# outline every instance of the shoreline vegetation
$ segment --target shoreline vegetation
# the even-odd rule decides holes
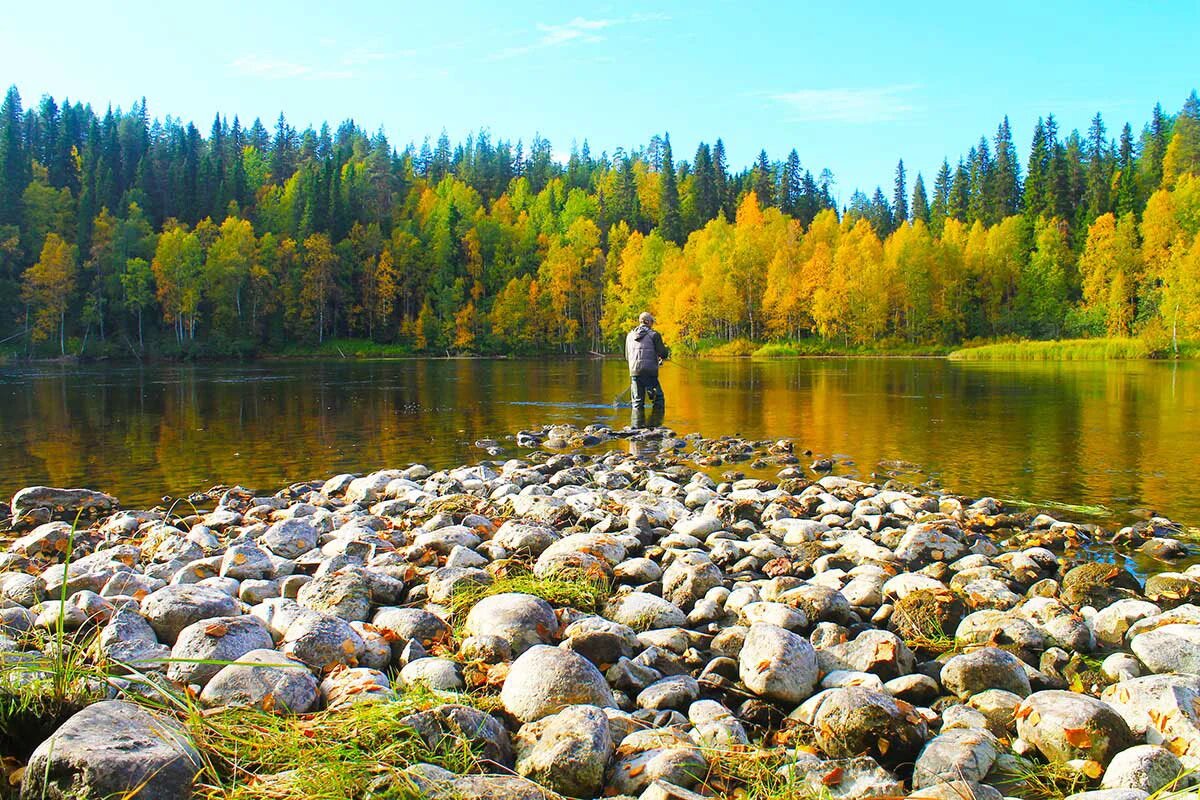
[[[281,113],[275,126],[216,115],[206,138],[194,122],[153,119],[144,100],[108,113],[45,96],[27,109],[13,86],[0,103],[0,349],[27,355],[232,359],[324,349],[329,340],[373,342],[354,349],[364,357],[426,354],[614,351],[643,309],[654,313],[665,339],[677,348],[767,356],[882,353],[938,354],[983,340],[1143,338],[1162,351],[1200,336],[1200,101],[1193,90],[1174,116],[1155,106],[1141,130],[1094,117],[1085,131],[1062,131],[1052,115],[1038,119],[1026,152],[1015,141],[1007,118],[929,180],[899,164],[872,195],[835,184],[832,174],[791,151],[731,167],[720,139],[684,153],[663,133],[632,147],[594,154],[585,140],[560,164],[545,138],[512,142],[481,131],[456,145],[447,138],[403,145],[351,122],[296,130]],[[794,344],[742,346],[739,341]]]
[[[1150,360],[1200,360],[1200,341],[1185,341],[1173,346],[1168,342],[1154,342],[1138,337],[1106,337],[1085,339],[985,341],[958,345],[918,344],[890,341],[874,343],[838,343],[817,339],[765,342],[736,339],[729,342],[711,341],[675,346],[674,351],[685,358],[779,360],[799,358],[941,358],[962,362],[1084,362]],[[330,359],[420,359],[599,358],[620,358],[620,352],[565,353],[556,351],[481,352],[416,350],[406,344],[384,344],[365,339],[331,339],[319,344],[294,344],[275,350],[250,350],[237,354],[196,355],[188,358],[150,354],[141,359],[127,354],[35,357],[27,358],[18,351],[0,351],[0,366],[16,363],[87,363],[99,361],[134,362],[224,361]]]
[[[1104,785],[1177,800],[1195,796],[1185,749],[1200,745],[1200,729],[1188,701],[1200,688],[1199,571],[1180,560],[1193,555],[1186,528],[1159,516],[1108,529],[1069,518],[1106,509],[965,497],[930,487],[835,476],[820,458],[806,467],[794,443],[592,427],[546,426],[514,434],[525,457],[434,471],[420,464],[294,484],[270,496],[221,485],[172,506],[138,510],[97,491],[29,487],[11,499],[17,535],[0,549],[0,797],[149,795],[224,800],[675,797],[828,800],[841,787],[857,796],[1057,800]],[[1138,726],[1149,691],[1172,741]],[[1100,552],[1155,562],[1147,576],[1096,559]],[[775,480],[743,479],[731,469],[760,460],[776,469]],[[1141,768],[1146,750],[1154,752],[1154,772]]]

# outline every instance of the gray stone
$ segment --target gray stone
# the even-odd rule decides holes
[[[819,673],[816,652],[807,640],[781,627],[760,623],[750,626],[739,657],[739,678],[755,694],[786,703],[797,704],[811,695],[818,681]]]
[[[1200,676],[1188,675],[1160,674],[1123,681],[1107,688],[1101,693],[1101,699],[1117,711],[1126,722],[1135,737],[1144,738],[1146,743],[1166,746],[1179,756],[1200,757]]]
[[[852,641],[817,650],[817,659],[822,671],[849,670],[872,673],[886,680],[910,674],[914,671],[915,658],[905,643],[893,633],[880,630],[869,630],[863,632]]]
[[[166,586],[145,597],[140,604],[141,612],[151,624],[161,642],[173,645],[181,630],[200,620],[239,614],[241,604],[228,594],[212,588],[193,585]]]
[[[535,523],[527,523],[508,519],[494,534],[491,541],[497,543],[509,553],[534,557],[540,556],[543,551],[562,537],[552,527]]]
[[[270,551],[284,558],[295,559],[315,548],[318,543],[318,531],[310,520],[302,518],[291,518],[276,523],[270,526],[260,540]]]
[[[369,586],[361,568],[348,567],[336,572],[317,577],[300,588],[297,594],[297,601],[301,606],[349,621],[366,621],[370,615],[371,602]]]
[[[913,762],[924,743],[926,727],[912,707],[885,694],[855,687],[826,690],[806,703],[802,711],[811,716],[816,742],[823,752],[834,758],[846,758],[867,754],[886,767]]]
[[[318,672],[323,672],[336,665],[354,666],[364,646],[361,636],[343,619],[309,611],[295,619],[288,627],[280,650],[286,655],[292,656]]]
[[[192,784],[202,765],[198,753],[177,723],[131,703],[112,699],[93,704],[74,715],[35,750],[24,773],[21,789],[21,800],[47,798],[57,800],[81,796],[98,797],[133,794],[142,800],[175,800],[192,797]]]
[[[603,786],[605,772],[614,750],[607,717],[601,709],[588,705],[567,706],[557,713],[523,724],[514,739],[517,772],[553,790],[572,797],[588,798],[598,796]]]
[[[37,509],[47,509],[53,518],[73,521],[80,512],[85,516],[96,513],[109,511],[116,507],[118,501],[113,496],[88,489],[74,489],[34,486],[21,489],[13,497],[10,504],[11,516],[16,520]]]
[[[405,665],[400,672],[400,680],[405,687],[423,685],[433,690],[454,692],[463,690],[465,686],[460,666],[455,662],[447,658],[427,657],[417,659]]]
[[[177,683],[203,685],[220,671],[224,665],[216,662],[233,662],[252,650],[272,648],[274,643],[271,634],[261,620],[253,616],[245,615],[206,619],[192,624],[181,631],[171,651],[172,662],[167,667],[167,677]]]
[[[462,739],[478,747],[482,758],[500,767],[511,768],[514,764],[514,753],[510,737],[503,724],[494,717],[480,710],[462,705],[447,704],[403,717],[400,721],[415,730],[430,747],[441,747],[448,738]]]
[[[638,694],[636,702],[640,708],[658,710],[667,709],[684,710],[699,697],[700,687],[696,680],[688,675],[675,675],[660,680],[647,687]]]
[[[557,631],[558,622],[553,609],[545,600],[532,595],[517,593],[504,593],[487,597],[479,601],[468,614],[464,626],[466,634],[476,636],[496,636],[508,642],[514,655],[519,655],[534,645],[551,643]]]
[[[639,631],[684,626],[688,623],[686,616],[680,608],[667,600],[645,592],[633,592],[613,598],[604,611],[604,617]]]
[[[1104,765],[1117,753],[1135,744],[1134,737],[1122,716],[1111,706],[1093,697],[1068,691],[1041,691],[1027,697],[1015,712],[1019,738],[1035,747],[1049,760],[1063,762],[1078,759],[1092,760]]]
[[[569,705],[593,705],[603,707],[616,707],[616,702],[604,678],[594,665],[581,656],[568,650],[538,644],[526,651],[512,663],[502,688],[500,696],[506,710],[522,722],[530,722],[554,713]]]
[[[905,795],[903,782],[884,769],[872,758],[864,756],[852,758],[825,760],[815,758],[801,759],[786,768],[798,784],[804,787],[811,796],[839,800],[865,800],[869,798],[900,797]]]
[[[241,655],[237,663],[224,666],[208,681],[200,695],[200,701],[205,707],[245,706],[285,713],[305,713],[314,709],[319,701],[318,682],[305,665],[271,649],[264,648],[250,651]]]
[[[1200,673],[1200,625],[1192,624],[1170,624],[1133,636],[1130,642],[1130,649],[1152,673],[1178,672],[1195,674]]]
[[[720,569],[706,557],[697,554],[685,553],[674,559],[663,573],[663,597],[685,612],[690,610],[697,600],[701,599],[710,589],[722,585],[724,577]]]
[[[952,729],[934,738],[927,743],[916,760],[913,776],[913,787],[919,788],[955,780],[964,780],[977,783],[982,782],[994,765],[998,752],[998,742],[991,734],[978,730]]]
[[[944,688],[964,700],[977,693],[991,689],[1003,689],[1024,697],[1030,694],[1031,686],[1022,661],[1012,654],[994,647],[987,647],[954,656],[945,662],[941,670],[940,679]]]
[[[1157,745],[1137,745],[1116,754],[1112,759],[1102,778],[1101,787],[1107,789],[1137,789],[1151,794],[1176,783],[1185,770],[1178,757],[1167,748]]]

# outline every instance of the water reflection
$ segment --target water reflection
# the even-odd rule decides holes
[[[298,480],[422,461],[434,467],[488,457],[472,443],[493,436],[515,456],[521,452],[503,435],[543,423],[627,425],[631,414],[610,404],[629,379],[624,361],[440,361],[290,362],[224,366],[125,367],[11,366],[0,368],[0,496],[32,483],[91,486],[111,491],[128,504],[151,504],[164,494],[181,495],[219,483],[239,483],[265,491]],[[795,439],[799,449],[852,456],[863,478],[891,459],[915,462],[948,487],[967,493],[1109,506],[1122,514],[1141,505],[1193,524],[1200,522],[1200,504],[1193,489],[1200,477],[1199,372],[1195,364],[960,365],[938,360],[876,360],[720,361],[665,364],[659,376],[671,404],[662,421],[676,431]]]

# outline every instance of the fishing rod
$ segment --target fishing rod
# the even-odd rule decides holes
[[[613,407],[620,407],[622,400],[632,391],[632,381],[622,392],[613,399],[612,403]],[[668,359],[661,363],[671,363],[676,364],[689,370],[694,372],[695,366],[682,362],[676,361]]]

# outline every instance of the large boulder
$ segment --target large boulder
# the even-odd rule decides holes
[[[1176,672],[1194,674],[1200,673],[1200,624],[1169,624],[1133,636],[1130,642],[1130,648],[1150,672],[1157,673]]]
[[[611,691],[603,676],[595,666],[584,657],[572,651],[538,644],[526,651],[512,663],[503,685],[500,696],[505,709],[522,722],[531,722],[573,705],[593,705],[601,707],[615,707],[616,703]]]
[[[24,800],[56,800],[79,797],[135,796],[141,800],[174,800],[191,797],[193,782],[202,765],[198,753],[180,726],[172,720],[125,701],[111,700],[90,705],[69,719],[33,752],[23,777],[20,796]]]
[[[13,519],[18,520],[26,514],[37,509],[47,509],[53,519],[74,520],[77,514],[81,513],[85,515],[109,511],[116,507],[118,501],[111,495],[87,489],[70,489],[39,486],[22,488],[12,498],[10,508]]]
[[[189,625],[205,619],[238,615],[241,607],[237,599],[219,589],[191,584],[167,586],[149,594],[140,603],[141,614],[146,617],[161,642],[168,644],[174,644],[180,632]]]
[[[1163,745],[1179,756],[1200,757],[1200,675],[1159,674],[1123,681],[1106,688],[1100,697],[1120,714],[1136,738],[1144,738],[1146,743]]]
[[[739,656],[739,678],[755,694],[784,703],[798,704],[811,695],[819,678],[817,655],[809,641],[783,627],[757,622],[750,627]]]
[[[859,687],[847,687],[828,690],[812,698],[801,710],[802,716],[810,718],[817,744],[826,755],[835,758],[847,758],[867,754],[886,767],[912,763],[925,742],[926,726],[913,707],[886,694]]]
[[[607,716],[601,709],[589,705],[569,706],[557,713],[523,725],[517,733],[514,741],[517,772],[553,790],[572,797],[591,798],[600,794],[606,769],[614,749]]]
[[[509,643],[514,655],[519,655],[534,645],[551,643],[559,625],[553,609],[545,600],[532,595],[517,593],[505,593],[489,596],[479,601],[468,614],[465,623],[466,634],[474,636],[497,636]]]
[[[1053,690],[1034,693],[1025,699],[1015,712],[1018,734],[1022,740],[1034,746],[1050,761],[1064,762],[1076,759],[1092,760],[1105,766],[1113,756],[1135,744],[1135,739],[1127,723],[1113,707],[1096,698],[1074,692]]]
[[[320,698],[317,680],[306,666],[272,649],[263,648],[249,651],[238,658],[237,663],[225,665],[208,681],[200,695],[200,701],[205,707],[246,706],[286,713],[304,713],[314,709]]]
[[[499,768],[511,768],[514,763],[514,754],[511,739],[504,725],[496,718],[478,709],[454,704],[447,704],[403,717],[400,721],[417,732],[430,748],[437,748],[449,740],[462,740],[470,743],[485,761]]]
[[[167,677],[180,684],[198,684],[202,686],[222,669],[223,662],[233,662],[250,651],[272,648],[274,643],[271,634],[263,622],[255,616],[245,615],[233,617],[219,617],[194,623],[181,631],[171,651],[171,661],[167,669]]]
[[[957,728],[944,732],[927,743],[916,760],[913,776],[913,786],[918,788],[955,780],[965,780],[977,783],[983,781],[995,763],[998,753],[998,741],[987,731]]]
[[[962,699],[990,689],[1002,689],[1024,697],[1030,694],[1031,686],[1022,661],[1014,655],[994,647],[985,647],[969,652],[954,656],[946,661],[940,672],[941,682],[945,689]]]

